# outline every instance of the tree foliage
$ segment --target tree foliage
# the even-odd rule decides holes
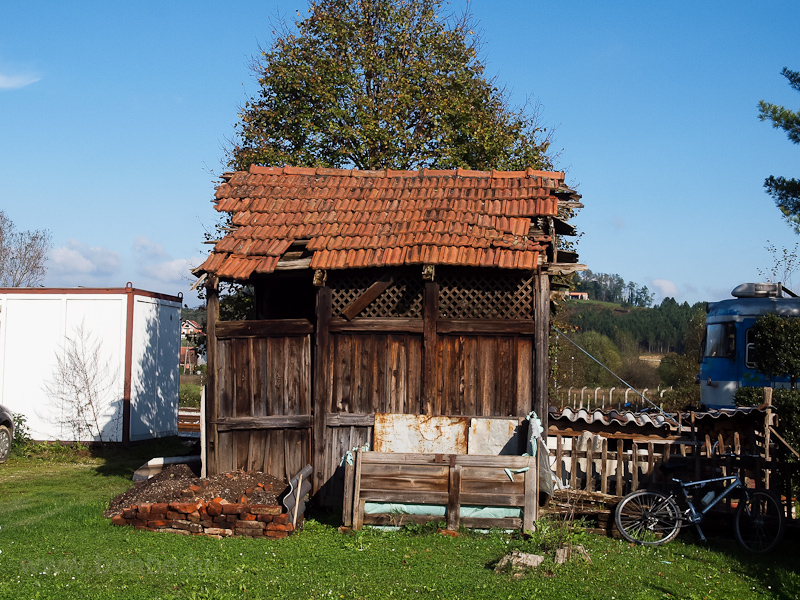
[[[626,283],[622,277],[616,274],[596,273],[589,270],[578,274],[575,282],[574,291],[587,293],[589,299],[641,307],[649,307],[653,301],[653,295],[646,286],[639,286],[631,281]]]
[[[783,317],[773,314],[767,314],[758,318],[753,327],[753,339],[755,351],[755,363],[758,370],[771,377],[789,377],[793,389],[800,373],[800,318],[792,317]]]
[[[553,168],[547,153],[550,141],[547,132],[539,127],[537,111],[510,108],[506,93],[485,77],[469,15],[455,18],[444,15],[441,0],[311,0],[308,17],[297,21],[293,29],[284,24],[271,44],[252,65],[261,89],[242,109],[228,160],[232,167],[245,170],[250,164],[311,166],[374,169],[462,168],[495,169]]]
[[[47,253],[51,245],[51,235],[47,230],[18,231],[12,220],[0,209],[0,287],[33,287],[41,284],[46,273],[46,265]]]
[[[770,195],[774,200],[786,219],[799,234],[800,232],[800,180],[794,178],[788,179],[782,176],[769,176],[765,181],[764,185]],[[775,104],[760,100],[759,105],[759,120],[764,121],[770,121],[774,127],[785,131],[790,141],[795,144],[800,143],[800,113]],[[784,68],[781,73],[788,81],[790,86],[797,91],[800,91],[800,72],[794,71]]]

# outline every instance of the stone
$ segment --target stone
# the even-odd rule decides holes
[[[517,551],[513,551],[501,559],[498,563],[495,569],[496,572],[502,572],[509,564],[514,571],[538,567],[544,560],[544,556]]]

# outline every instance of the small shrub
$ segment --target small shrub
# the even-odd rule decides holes
[[[18,413],[13,413],[12,416],[14,428],[14,435],[12,441],[12,450],[19,449],[24,447],[31,443],[30,435],[26,417],[22,414]]]

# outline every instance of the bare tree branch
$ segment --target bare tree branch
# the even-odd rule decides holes
[[[41,284],[46,273],[45,263],[47,258],[47,254],[51,246],[51,234],[48,230],[17,231],[13,221],[0,209],[0,287],[33,287]]]

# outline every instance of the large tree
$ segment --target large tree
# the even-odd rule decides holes
[[[295,23],[294,29],[283,23],[271,44],[252,65],[260,86],[259,91],[242,109],[228,158],[231,167],[244,170],[251,164],[312,166],[375,169],[457,168],[494,169],[554,168],[548,154],[549,134],[538,125],[538,113],[526,107],[511,109],[506,93],[484,76],[484,65],[478,56],[475,36],[467,14],[457,18],[443,13],[440,0],[311,0],[308,17]]]
[[[765,181],[764,186],[772,197],[788,222],[800,233],[800,179],[787,179],[782,176],[769,176]],[[800,143],[800,113],[788,109],[783,106],[769,103],[763,100],[759,102],[759,120],[764,121],[770,121],[775,128],[783,129],[786,133],[789,140],[796,144]],[[781,73],[789,82],[790,86],[800,92],[800,73],[784,68]]]
[[[48,251],[51,244],[51,236],[47,230],[17,231],[14,222],[0,209],[0,287],[32,287],[42,284],[46,270],[45,265]]]

